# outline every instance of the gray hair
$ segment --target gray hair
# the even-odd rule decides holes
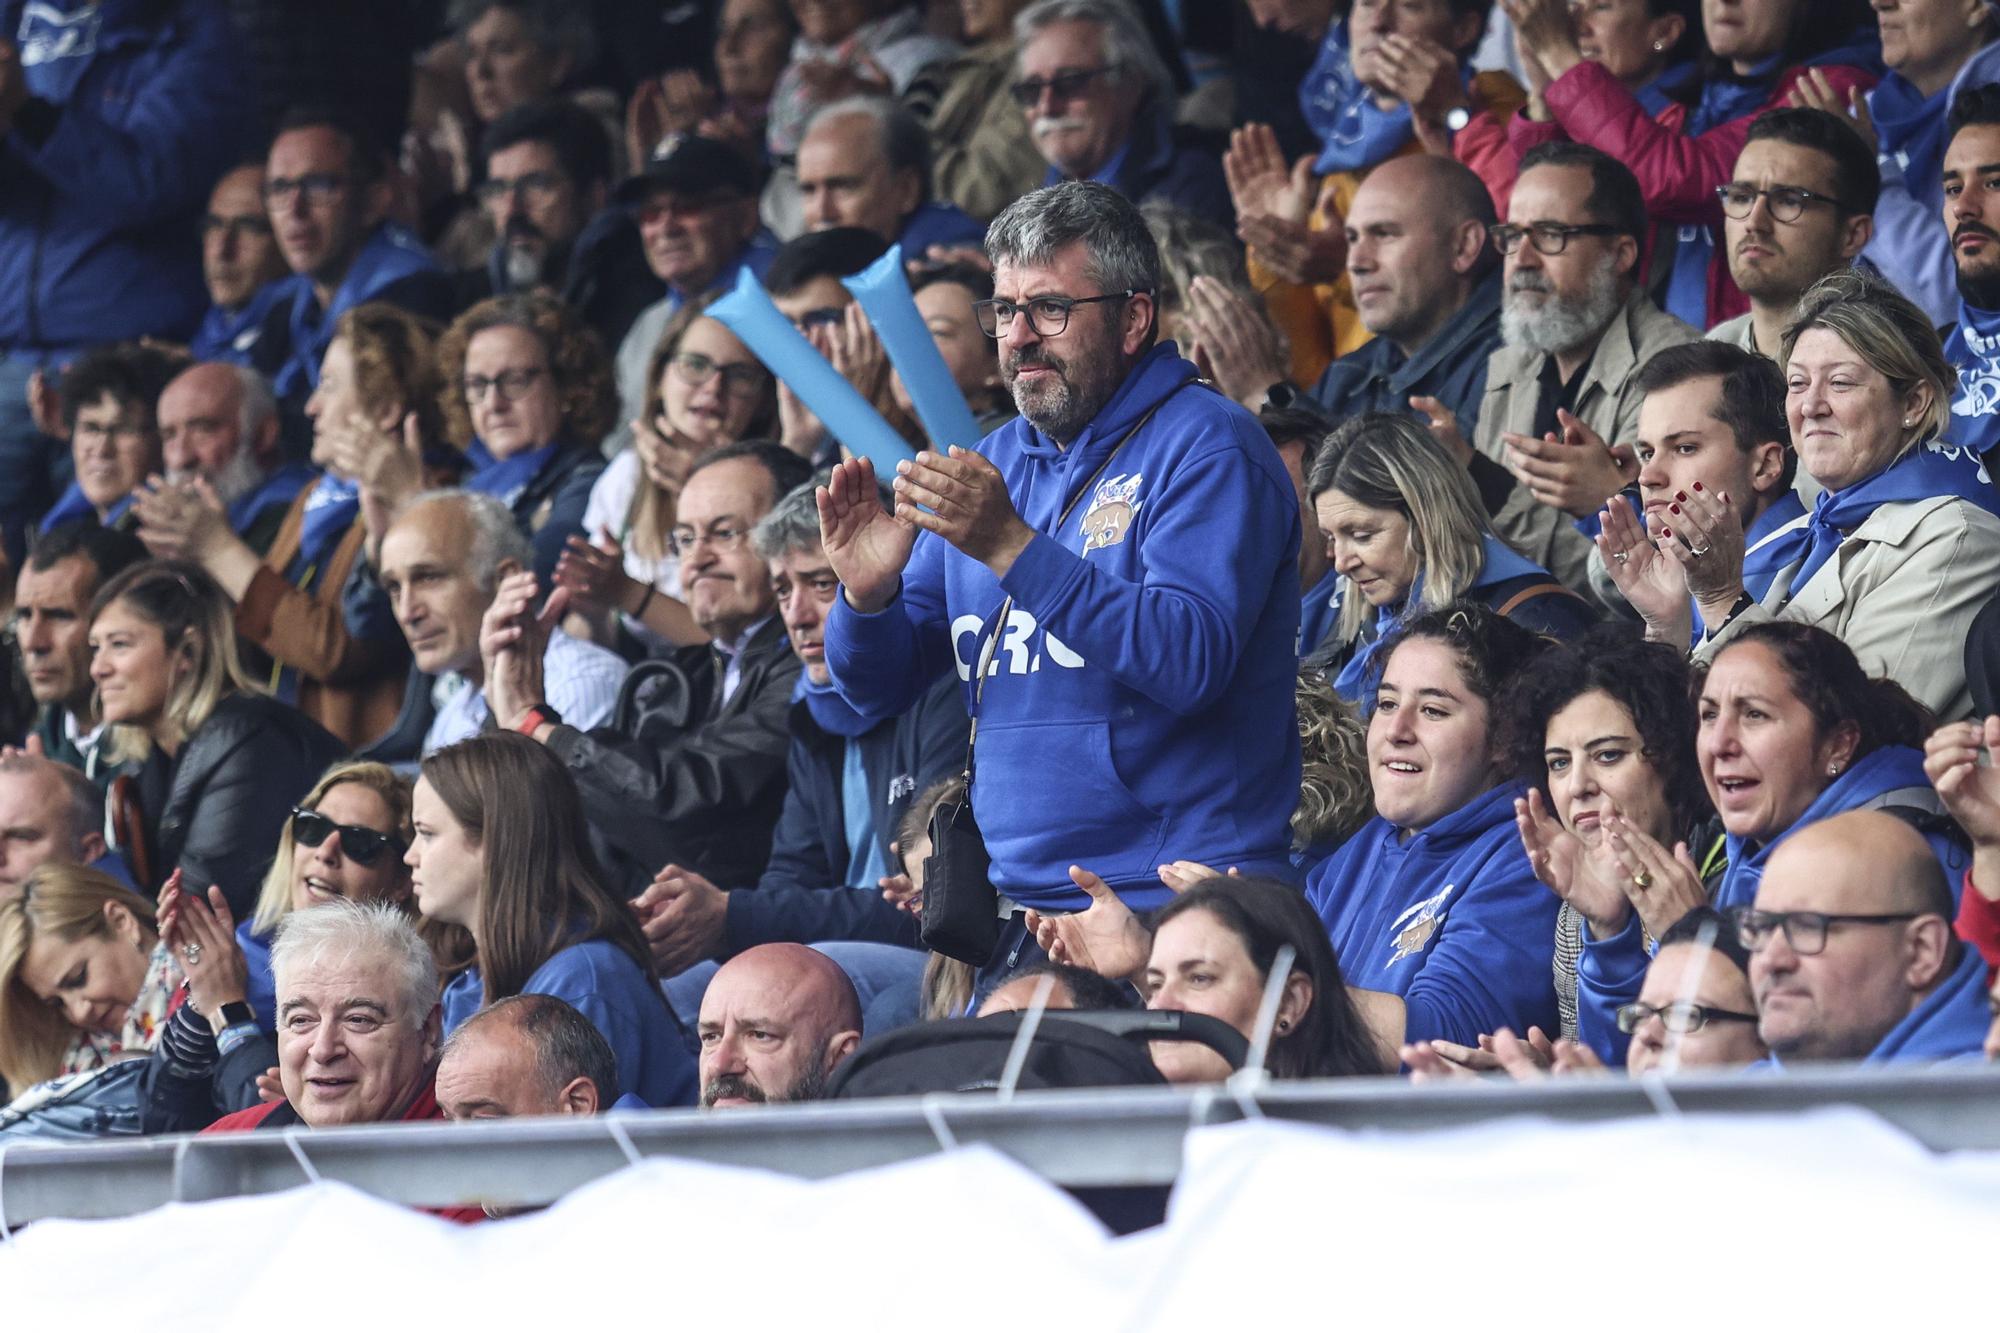
[[[231,365],[232,370],[239,386],[241,401],[239,412],[239,439],[241,448],[250,449],[259,432],[277,415],[278,405],[269,383],[263,375],[249,367]]]
[[[500,565],[510,560],[523,569],[532,568],[533,550],[509,507],[495,496],[458,488],[445,488],[419,493],[398,510],[393,525],[399,523],[421,507],[431,504],[445,504],[457,507],[473,530],[468,562],[474,581],[484,591],[490,593],[497,589]]]
[[[812,479],[789,492],[756,524],[751,536],[752,546],[759,558],[768,562],[793,554],[820,550],[823,544],[816,498],[817,489],[830,483],[831,469],[821,469]],[[886,512],[894,512],[893,498],[888,488],[878,483],[878,497]]]
[[[346,961],[359,955],[393,964],[405,1007],[402,1018],[412,1026],[421,1026],[440,1000],[440,978],[434,957],[407,914],[390,902],[361,903],[339,900],[287,914],[279,925],[269,958],[281,1006],[287,977],[303,969],[332,960]]]
[[[81,860],[81,841],[87,833],[101,831],[104,821],[103,795],[85,774],[68,764],[23,752],[16,752],[0,756],[0,774],[35,780],[52,771],[54,778],[64,786],[67,800],[68,840],[72,850],[71,859]]]
[[[1103,63],[1114,68],[1113,77],[1123,82],[1142,81],[1154,106],[1170,106],[1175,95],[1174,81],[1136,12],[1121,0],[1039,0],[1016,16],[1014,27],[1018,52],[1030,39],[1048,27],[1068,21],[1097,24],[1102,32]]]
[[[863,94],[845,97],[826,104],[813,114],[805,126],[807,134],[824,121],[843,116],[864,116],[870,119],[876,130],[890,172],[912,170],[921,182],[920,205],[931,200],[932,157],[928,132],[914,114],[900,101],[884,96]]]
[[[620,1095],[616,1056],[603,1035],[589,1019],[561,998],[535,993],[524,993],[500,999],[469,1018],[447,1038],[442,1048],[441,1061],[475,1038],[484,1028],[505,1025],[526,1039],[535,1051],[535,1072],[545,1097],[553,1098],[578,1077],[588,1078],[597,1089],[600,1109],[607,1109]]]
[[[454,34],[461,37],[491,9],[505,9],[518,16],[529,30],[532,40],[547,51],[569,57],[571,78],[578,75],[595,59],[597,44],[596,33],[586,6],[561,0],[455,0],[449,9],[448,24]]]
[[[1086,246],[1086,277],[1106,293],[1130,290],[1157,292],[1160,282],[1161,262],[1158,247],[1140,211],[1112,187],[1092,181],[1067,181],[1030,192],[1014,201],[993,220],[986,235],[985,249],[995,265],[1046,264],[1060,251],[1079,241]]]

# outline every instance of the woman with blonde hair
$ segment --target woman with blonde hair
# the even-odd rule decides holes
[[[1307,490],[1334,569],[1341,575],[1339,620],[1313,663],[1333,673],[1336,692],[1350,702],[1365,698],[1378,647],[1390,629],[1413,617],[1461,601],[1473,601],[1536,632],[1568,639],[1597,619],[1590,606],[1537,565],[1505,546],[1493,531],[1468,476],[1417,421],[1400,415],[1369,413],[1346,422],[1332,432],[1313,459]]]
[[[188,892],[201,898],[218,885],[237,916],[248,910],[273,840],[293,805],[344,746],[299,710],[260,693],[246,678],[237,657],[235,625],[228,596],[203,569],[183,562],[154,562],[128,568],[100,589],[90,611],[91,672],[107,734],[107,757],[134,766],[133,782],[114,789],[114,808],[136,804],[136,828],[125,849],[143,890],[156,893],[177,869]]]

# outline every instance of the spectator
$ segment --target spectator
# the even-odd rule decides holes
[[[851,1054],[861,1039],[862,1017],[855,991],[844,972],[823,954],[798,944],[770,943],[745,951],[718,970],[703,999],[699,1022],[701,1105],[706,1109],[730,1109],[749,1105],[813,1101],[821,1097],[836,1068]]]
[[[1624,1067],[1635,1076],[1678,1069],[1729,1069],[1753,1064],[1766,1057],[1750,981],[1751,959],[1731,924],[1707,907],[1688,913],[1662,934],[1636,999],[1617,1010],[1616,1026],[1631,1039]]]
[[[453,979],[443,994],[443,1028],[448,1035],[485,1004],[530,991],[562,998],[587,1016],[616,1052],[619,1084],[651,1106],[687,1105],[695,1099],[694,1073],[681,1027],[665,1002],[636,918],[604,885],[589,845],[579,792],[556,757],[523,737],[499,734],[459,742],[427,757],[413,797],[416,838],[407,855],[417,905],[425,916],[470,930],[477,945],[476,962]]]
[[[1404,621],[1470,599],[1539,633],[1565,638],[1582,632],[1596,617],[1589,605],[1499,541],[1481,510],[1472,483],[1422,427],[1404,415],[1370,414],[1349,420],[1329,435],[1317,454],[1308,483],[1322,540],[1341,583],[1341,610],[1327,644],[1315,661],[1337,671],[1335,689],[1349,701],[1367,698],[1380,667],[1377,656],[1387,637]]]
[[[906,101],[920,117],[926,116],[937,97],[939,67],[957,51],[954,44],[926,32],[919,9],[890,0],[839,0],[835,3],[792,5],[799,28],[787,62],[772,92],[765,144],[772,160],[782,162],[797,155],[809,120],[820,105],[857,92],[883,93]]]
[[[722,141],[749,157],[762,159],[772,94],[798,30],[791,8],[784,0],[724,0],[715,16],[712,62],[715,75],[712,88],[693,69],[673,69],[657,79],[642,80],[627,107],[626,138],[629,161],[642,164],[670,137],[698,134]]]
[[[1013,415],[1013,404],[1002,382],[993,349],[977,323],[973,306],[992,297],[992,274],[975,264],[961,262],[921,267],[910,278],[913,299],[969,408],[982,428],[996,429]],[[900,376],[892,369],[889,382],[896,406],[913,419],[916,409]]]
[[[11,750],[0,754],[0,897],[14,896],[34,870],[51,861],[90,866],[129,886],[130,875],[120,859],[108,852],[103,833],[103,795],[77,768],[31,753]]]
[[[543,587],[552,587],[555,564],[570,537],[583,535],[582,519],[592,487],[604,464],[596,446],[614,424],[617,405],[611,370],[600,343],[567,306],[544,293],[491,298],[461,315],[438,342],[437,358],[445,384],[440,397],[447,440],[467,456],[466,489],[496,497],[509,508],[533,547],[532,569]]]
[[[290,271],[278,246],[264,200],[264,162],[262,156],[229,169],[214,186],[200,224],[203,275],[210,305],[189,345],[197,362],[221,361],[248,366],[263,324],[282,291],[277,282]]]
[[[570,631],[609,647],[625,645],[649,652],[703,642],[706,637],[687,608],[671,536],[676,523],[676,500],[694,460],[710,449],[774,435],[778,422],[774,377],[727,326],[702,314],[700,305],[689,304],[670,320],[649,363],[645,409],[630,423],[633,444],[613,457],[593,486],[583,521],[589,539],[573,537],[556,568],[556,581],[571,592]]]
[[[663,873],[637,902],[653,951],[678,1012],[695,1012],[708,969],[686,974],[698,960],[728,957],[763,942],[793,942],[817,945],[849,973],[868,1016],[879,1021],[912,1016],[923,956],[917,949],[917,924],[878,892],[895,868],[894,835],[913,795],[963,766],[968,727],[955,680],[941,677],[906,714],[879,720],[855,715],[832,691],[824,654],[825,619],[840,588],[822,548],[814,484],[792,490],[753,530],[752,545],[767,564],[789,643],[803,667],[802,697],[791,707],[787,789],[768,864],[753,887],[726,892],[695,872]]]
[[[316,483],[299,493],[262,559],[210,511],[197,557],[236,604],[236,631],[267,658],[274,695],[295,705],[351,747],[372,741],[394,721],[401,696],[406,649],[385,597],[359,570],[378,547],[390,513],[423,485],[425,444],[441,436],[432,328],[394,305],[371,301],[340,316],[306,412],[314,432],[313,460],[325,469]]]
[[[241,673],[227,596],[201,568],[179,562],[150,562],[130,567],[100,588],[90,609],[91,668],[105,725],[114,728],[105,744],[106,758],[137,766],[135,844],[125,851],[142,889],[156,894],[176,870],[186,893],[205,898],[211,885],[221,887],[235,916],[247,913],[271,844],[294,802],[342,749],[339,741],[295,709],[256,692]]]
[[[1640,183],[1647,215],[1678,227],[1662,304],[1671,315],[1701,329],[1743,313],[1748,303],[1731,280],[1726,255],[1717,251],[1714,228],[1722,216],[1714,191],[1728,180],[1755,115],[1801,97],[1804,86],[1839,105],[1873,86],[1876,55],[1862,0],[1747,0],[1740,4],[1704,5],[1704,26],[1709,56],[1694,81],[1653,111],[1598,60],[1584,59],[1559,5],[1543,0],[1506,0],[1520,27],[1523,55],[1548,81],[1541,94],[1550,119],[1544,124],[1516,117],[1507,130],[1525,166],[1536,147],[1564,138],[1591,145],[1627,164]]]
[[[669,322],[686,306],[730,289],[745,268],[761,277],[770,264],[777,242],[760,233],[756,208],[758,170],[734,148],[708,138],[687,137],[664,147],[641,172],[619,186],[614,199],[637,220],[649,269],[666,287],[666,294],[637,314],[618,348],[615,361],[621,423],[640,416],[652,385],[647,372]],[[621,436],[605,442],[607,452],[614,454],[630,442]]]
[[[1247,412],[1190,385],[1194,369],[1155,340],[1153,299],[1159,256],[1137,210],[1108,186],[1074,181],[1029,195],[997,218],[987,238],[996,265],[995,302],[979,311],[983,327],[1000,340],[1001,370],[1023,415],[972,451],[922,455],[898,470],[895,517],[880,511],[868,462],[842,463],[821,506],[825,551],[843,586],[823,636],[832,682],[852,707],[872,717],[901,713],[945,670],[982,681],[970,703],[983,721],[972,800],[992,859],[992,885],[1020,906],[1052,911],[1083,905],[1068,867],[1093,866],[1136,911],[1160,902],[1159,848],[1252,873],[1288,864],[1288,817],[1298,795],[1297,738],[1291,703],[1298,621],[1296,498],[1273,448]],[[988,982],[1019,964],[1030,939],[1018,916],[1004,928]],[[1049,808],[1069,812],[1059,837],[1041,815]],[[1074,739],[1054,765],[1047,745],[1060,735]]]
[[[1026,965],[1009,975],[988,996],[977,1011],[976,1017],[1030,1010],[1040,995],[1042,1007],[1051,1010],[1117,1011],[1139,1007],[1134,988],[1081,967],[1044,961]]]
[[[1605,602],[1626,601],[1646,621],[1648,637],[1681,649],[1700,631],[1684,569],[1652,541],[1673,524],[1682,496],[1690,493],[1733,496],[1743,520],[1745,592],[1761,598],[1778,572],[1777,556],[1786,549],[1786,532],[1807,515],[1794,486],[1798,466],[1786,417],[1785,381],[1776,363],[1753,351],[1713,338],[1664,348],[1641,368],[1636,382],[1642,396],[1635,446],[1640,514],[1622,494],[1608,501],[1590,571],[1595,589]]]
[[[612,177],[611,142],[598,118],[569,101],[538,101],[510,108],[488,126],[482,138],[479,198],[493,232],[493,244],[483,263],[455,274],[455,307],[463,309],[492,296],[537,290],[558,294],[601,338],[606,348],[616,348],[640,311],[664,295],[665,287],[647,266],[637,227],[626,210],[606,210]]]
[[[1953,104],[1943,168],[1944,217],[1950,231],[1958,294],[1956,320],[1947,337],[1943,354],[1958,372],[1949,428],[1954,442],[1965,444],[1987,459],[2000,464],[2000,427],[1994,419],[2000,408],[2000,204],[1992,198],[2000,152],[2000,83],[1967,88]]]
[[[492,715],[483,688],[479,626],[504,577],[527,570],[533,553],[506,506],[493,496],[474,492],[427,492],[400,512],[382,543],[379,578],[414,658],[403,711],[390,733],[369,748],[369,757],[406,764],[480,732]],[[553,704],[578,727],[591,728],[610,719],[626,664],[613,652],[570,636],[558,627],[551,629],[544,652],[544,671]]]
[[[1881,176],[1860,137],[1841,118],[1810,108],[1782,108],[1760,114],[1752,123],[1731,180],[1718,189],[1723,215],[1724,254],[1734,283],[1749,301],[1749,311],[1714,326],[1708,335],[1776,360],[1785,327],[1806,292],[1827,274],[1850,266],[1871,238]]]
[[[317,479],[312,468],[282,460],[277,403],[257,372],[217,361],[191,366],[167,385],[159,400],[158,419],[166,486],[140,491],[135,499],[140,535],[155,556],[170,559],[195,559],[211,524],[223,524],[259,557],[270,547],[297,496]]]
[[[1374,337],[1368,344],[1334,361],[1312,388],[1310,397],[1336,421],[1367,412],[1449,413],[1467,439],[1477,430],[1489,359],[1501,346],[1500,313],[1501,280],[1487,236],[1495,220],[1489,194],[1474,172],[1448,159],[1425,154],[1384,162],[1359,186],[1346,212],[1347,274],[1360,323]]]
[[[1933,1062],[1982,1058],[1989,1021],[1985,962],[1954,937],[1952,889],[1918,831],[1880,811],[1853,811],[1826,819],[1788,839],[1773,855],[1752,907],[1739,907],[1733,915],[1743,946],[1751,952],[1750,979],[1757,998],[1760,1034],[1774,1067],[1816,1061]]]
[[[1743,628],[1776,619],[1814,625],[1838,635],[1869,670],[1887,673],[1945,720],[1965,716],[1971,708],[1961,650],[1976,615],[2000,584],[2000,506],[1974,455],[1943,441],[1952,375],[1936,333],[1913,305],[1873,276],[1852,269],[1826,277],[1807,295],[1786,335],[1787,415],[1803,470],[1828,492],[1816,501],[1811,521],[1785,529],[1771,558],[1778,571],[1761,601],[1747,594],[1741,520],[1729,499],[1693,493],[1673,526],[1673,557],[1682,561],[1705,631],[1695,653],[1704,661]]]
[[[1505,257],[1504,346],[1491,356],[1475,439],[1479,452],[1506,464],[1516,484],[1485,471],[1481,495],[1500,536],[1574,589],[1587,587],[1588,539],[1571,521],[1594,517],[1609,497],[1631,484],[1638,469],[1629,452],[1607,448],[1633,439],[1640,400],[1635,372],[1661,348],[1694,339],[1695,330],[1659,310],[1638,286],[1640,243],[1648,218],[1635,178],[1615,157],[1581,145],[1549,144],[1527,153],[1509,205],[1507,225],[1493,229],[1494,243]]]
[[[1609,4],[1571,10],[1567,16],[1542,4],[1503,5],[1503,12],[1519,16],[1508,23],[1516,57],[1529,83],[1529,100],[1522,112],[1524,120],[1546,124],[1552,121],[1545,95],[1552,76],[1532,53],[1540,48],[1560,49],[1562,57],[1595,61],[1654,118],[1681,99],[1696,85],[1697,61],[1706,54],[1699,0],[1616,0]]]
[[[1556,1028],[1558,1016],[1551,970],[1557,903],[1537,882],[1514,825],[1514,801],[1525,793],[1512,776],[1497,709],[1543,646],[1529,631],[1475,604],[1460,604],[1412,618],[1382,647],[1379,677],[1370,690],[1368,749],[1377,816],[1312,873],[1306,890],[1368,1022],[1385,1052],[1437,1037],[1469,1045],[1482,1033]]]
[[[185,358],[162,348],[140,344],[123,344],[95,349],[78,360],[64,375],[60,396],[64,428],[69,431],[74,479],[40,521],[40,532],[80,520],[131,531],[137,526],[137,516],[131,512],[139,488],[163,467],[156,409],[162,390],[187,364]]]
[[[9,147],[0,174],[0,415],[0,527],[9,559],[18,562],[29,526],[61,484],[58,459],[36,427],[29,409],[30,377],[66,366],[86,347],[147,337],[184,338],[194,330],[203,310],[200,274],[187,241],[207,191],[243,147],[250,109],[234,38],[220,6],[188,2],[160,8],[94,7],[83,24],[70,7],[10,2],[0,6],[0,126]]]
[[[1221,165],[1214,152],[1190,142],[1173,124],[1174,83],[1136,15],[1120,0],[1036,0],[1014,19],[1018,79],[1010,90],[1048,167],[1045,186],[1067,181],[1095,181],[1109,186],[1135,205],[1157,198],[1199,216],[1226,226],[1234,217]]]
[[[1945,725],[1926,741],[1925,771],[1948,813],[1968,835],[1972,844],[1972,862],[1959,889],[1960,910],[1956,921],[1957,935],[1980,952],[1991,970],[2000,960],[2000,867],[1994,854],[2000,847],[2000,780],[1993,777],[1995,752],[2000,750],[2000,718],[1991,715]],[[1989,1060],[2000,1058],[1995,1038],[2000,1037],[2000,1013],[1996,1013],[1995,1031],[1989,1033],[1986,1050]]]
[[[449,18],[464,48],[466,84],[473,113],[481,125],[491,126],[512,110],[551,96],[592,65],[595,54],[595,31],[588,12],[549,0],[455,0]]]
[[[1888,70],[1866,97],[1866,119],[1857,116],[1852,98],[1804,96],[1806,103],[1846,117],[1872,142],[1881,166],[1882,196],[1876,211],[1876,231],[1862,255],[1920,308],[1933,325],[1950,324],[1957,307],[1947,252],[1957,253],[1949,238],[1955,222],[1944,210],[1943,156],[1952,132],[1947,115],[1963,91],[2000,80],[2000,23],[1991,4],[1943,0],[1895,0],[1877,7],[1882,59]],[[1799,92],[1811,95],[1819,76],[1808,74]]]
[[[887,97],[856,96],[828,103],[813,114],[797,152],[797,169],[806,230],[851,226],[869,229],[890,243],[900,243],[907,258],[922,259],[933,246],[977,247],[984,238],[984,226],[956,206],[932,199],[930,147],[926,130],[910,110]]]
[[[1683,914],[1704,905],[1724,866],[1722,841],[1696,760],[1697,719],[1685,657],[1673,647],[1633,640],[1629,626],[1606,627],[1546,653],[1509,701],[1512,763],[1530,789],[1516,805],[1516,823],[1536,876],[1563,900],[1556,920],[1555,981],[1562,1037],[1580,1040],[1610,1065],[1623,1062],[1626,1042],[1615,1018],[1622,1004],[1637,997],[1649,941],[1660,940]],[[1655,889],[1645,854],[1674,858],[1684,853],[1696,868],[1692,882],[1662,878]]]
[[[1314,655],[1331,633],[1340,614],[1342,573],[1335,567],[1329,541],[1322,537],[1314,513],[1308,481],[1329,432],[1328,422],[1316,412],[1265,407],[1258,419],[1270,436],[1291,479],[1301,515],[1301,539],[1298,566],[1302,596],[1298,654],[1302,660]]]
[[[127,567],[147,558],[143,545],[131,534],[78,521],[43,533],[31,549],[15,585],[12,626],[26,683],[38,710],[30,734],[30,745],[37,739],[45,756],[98,777],[101,769],[96,756],[103,738],[92,676],[88,611],[100,587]]]
[[[436,1081],[438,1102],[445,1118],[457,1121],[556,1115],[592,1116],[610,1109],[646,1109],[643,1101],[620,1094],[615,1054],[592,1022],[570,1004],[547,994],[521,994],[502,999],[472,1016],[449,1036],[442,1047]]]
[[[778,499],[810,475],[799,458],[769,443],[747,443],[712,451],[696,463],[680,496],[674,537],[692,615],[710,641],[633,667],[620,691],[621,704],[608,725],[587,732],[566,723],[546,702],[539,624],[532,613],[538,586],[527,574],[505,579],[480,631],[486,695],[497,725],[546,741],[585,793],[602,862],[614,889],[633,896],[669,863],[718,883],[748,883],[769,858],[771,831],[782,803],[788,710],[800,663],[786,645],[767,566],[750,547],[749,532]]]
[[[382,302],[424,317],[443,318],[450,309],[451,283],[416,237],[388,218],[392,195],[385,153],[358,121],[316,108],[295,108],[284,116],[267,160],[264,195],[280,250],[290,271],[257,339],[251,365],[270,378],[281,403],[300,411],[320,383],[321,370],[343,315],[363,303]]]
[[[1262,297],[1250,286],[1243,247],[1225,227],[1164,201],[1153,200],[1140,207],[1161,256],[1161,282],[1156,296],[1159,339],[1175,341],[1189,360],[1230,397],[1251,411],[1258,411],[1284,374],[1288,346],[1269,318]]]
[[[1014,19],[1030,0],[958,0],[962,36],[968,47],[939,72],[943,87],[929,121],[933,179],[938,195],[974,216],[989,219],[1040,183],[1048,169],[1011,94],[1016,48],[1012,31]]]

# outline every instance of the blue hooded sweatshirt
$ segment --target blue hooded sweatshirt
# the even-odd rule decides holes
[[[698,1071],[681,1027],[667,1005],[657,982],[614,945],[600,938],[562,948],[534,972],[522,988],[523,993],[545,994],[564,1000],[590,1020],[610,1046],[616,1058],[620,1087],[654,1107],[694,1106],[698,1096]],[[483,1001],[483,983],[477,966],[464,970],[446,986],[442,998],[444,1031],[447,1035],[478,1011]]]
[[[1510,782],[1482,793],[1458,810],[1410,836],[1377,816],[1312,873],[1306,895],[1327,927],[1344,979],[1350,986],[1398,994],[1406,1003],[1406,1041],[1441,1038],[1469,1045],[1503,1025],[1523,1035],[1531,1024],[1553,1034],[1559,1019],[1552,970],[1558,900],[1534,875],[1515,827],[1513,803],[1526,789]]]
[[[1762,845],[1752,847],[1746,839],[1732,834],[1725,839],[1728,867],[1714,894],[1718,910],[1753,904],[1772,849],[1800,828],[1851,810],[1877,808],[1913,808],[1942,815],[1942,807],[1923,770],[1922,752],[1910,746],[1885,746],[1859,759],[1827,786],[1792,826]],[[1617,1031],[1616,1009],[1637,999],[1650,958],[1636,915],[1619,934],[1594,941],[1586,929],[1578,970],[1578,1037],[1610,1064],[1623,1064],[1630,1037]],[[1940,824],[1921,831],[1939,860],[1956,899],[1970,864],[1970,852]]]
[[[1865,1064],[1898,1063],[1984,1061],[1984,1043],[1992,1021],[1988,997],[1987,967],[1976,949],[1961,944],[1959,963],[1927,998],[1895,1026],[1861,1062]],[[1785,1068],[1775,1053],[1750,1068],[1767,1072]]]
[[[1293,696],[1300,600],[1296,563],[1300,533],[1296,495],[1271,442],[1248,412],[1206,387],[1169,342],[1148,352],[1101,411],[1066,448],[1017,418],[981,442],[1035,536],[1003,581],[937,536],[919,534],[897,598],[878,614],[864,616],[837,597],[826,626],[826,657],[836,689],[861,714],[898,716],[947,668],[968,682],[1007,597],[1014,602],[994,652],[979,713],[973,805],[991,855],[993,884],[1022,905],[1063,911],[1088,904],[1066,875],[1071,863],[1092,869],[1140,911],[1167,898],[1156,867],[1175,858],[1288,876],[1289,817],[1297,802],[1300,765]],[[1112,451],[1156,404],[1159,409],[1097,476]],[[1065,522],[1057,520],[1087,486]]]

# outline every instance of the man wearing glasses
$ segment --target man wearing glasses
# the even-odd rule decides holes
[[[232,169],[215,185],[200,223],[203,276],[211,305],[189,347],[197,362],[220,361],[247,366],[265,318],[282,290],[277,281],[290,272],[277,246],[263,198],[264,163],[261,158]]]
[[[1809,108],[1783,108],[1760,115],[1752,124],[1731,180],[1717,189],[1724,216],[1725,251],[1731,277],[1752,303],[1750,311],[1714,326],[1707,335],[1777,360],[1785,327],[1802,295],[1823,276],[1851,265],[1873,235],[1873,210],[1880,191],[1881,172],[1868,148],[1840,117]]]
[[[844,588],[829,612],[823,646],[834,687],[865,716],[899,715],[943,672],[956,670],[978,727],[972,800],[1007,919],[982,986],[1037,955],[1019,908],[1069,912],[1089,905],[1078,885],[1094,873],[1139,911],[1166,898],[1158,868],[1174,858],[1285,874],[1300,769],[1292,695],[1299,610],[1297,498],[1270,439],[1242,408],[1195,381],[1194,367],[1156,339],[1157,248],[1136,208],[1105,184],[1073,181],[1028,194],[996,218],[987,236],[996,296],[973,307],[983,329],[997,340],[1000,370],[1022,416],[979,443],[899,464],[893,517],[877,504],[870,462],[842,463],[819,499],[825,553]]]
[[[1508,475],[1474,466],[1473,473],[1499,536],[1579,592],[1588,592],[1588,563],[1595,516],[1608,498],[1635,482],[1638,468],[1628,446],[1635,435],[1640,401],[1635,372],[1660,349],[1697,338],[1697,331],[1661,311],[1639,286],[1642,240],[1650,226],[1638,183],[1626,165],[1587,145],[1563,142],[1540,145],[1525,155],[1504,223],[1492,229],[1492,241],[1503,258],[1502,347],[1492,354],[1474,441],[1480,453],[1505,466]],[[1433,423],[1449,444],[1457,438],[1452,423]]]
[[[1954,899],[1933,849],[1911,825],[1889,813],[1862,809],[1807,826],[1774,848],[1752,908],[1736,908],[1733,916],[1740,940],[1750,952],[1750,979],[1756,997],[1760,1034],[1775,1064],[1814,1061],[1937,1061],[1981,1058],[1989,1024],[1985,962],[1953,935]]]

